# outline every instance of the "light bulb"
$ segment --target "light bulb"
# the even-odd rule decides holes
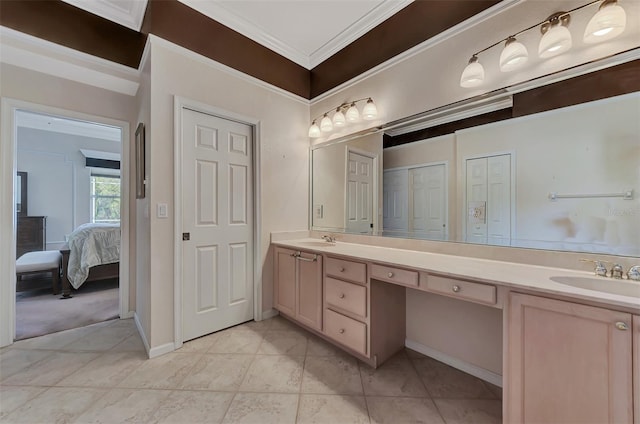
[[[336,110],[335,114],[333,116],[333,125],[336,127],[340,127],[345,126],[346,122],[344,114],[341,111],[339,106]]]
[[[333,130],[333,125],[331,119],[325,114],[322,119],[320,125],[320,130],[323,132],[329,132]]]
[[[525,64],[528,59],[528,52],[525,46],[513,37],[509,37],[506,42],[503,50],[500,56],[500,70],[503,72],[508,72],[516,69]]]
[[[360,115],[359,111],[356,106],[355,103],[351,103],[351,105],[347,111],[346,114],[346,120],[349,122],[355,122],[359,121],[360,117]]]
[[[311,138],[316,138],[320,137],[321,133],[320,129],[316,123],[316,121],[314,120],[311,125],[308,132],[308,136]]]
[[[559,13],[551,17],[548,22],[541,27],[543,34],[539,44],[538,53],[541,58],[549,58],[560,54],[570,49],[572,45],[572,41],[571,34],[566,26],[569,21],[569,15],[563,12],[559,12]]]
[[[362,115],[364,120],[372,120],[376,118],[378,114],[377,108],[371,98],[369,98],[366,104],[363,109]]]
[[[616,37],[622,33],[626,26],[626,11],[613,0],[605,0],[601,5],[597,13],[590,20],[585,30],[583,38],[584,42],[590,44],[612,39]]]
[[[485,74],[483,66],[478,62],[478,58],[474,55],[469,61],[463,72],[461,76],[460,82],[460,86],[466,88],[475,87],[480,85],[483,83]]]

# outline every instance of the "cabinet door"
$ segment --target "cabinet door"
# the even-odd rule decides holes
[[[539,297],[512,293],[510,297],[507,328],[508,346],[506,373],[507,385],[505,423],[632,423],[632,347],[631,314]]]
[[[295,251],[282,248],[276,248],[275,254],[274,273],[274,282],[275,304],[276,308],[281,312],[293,317],[295,316],[296,282],[296,264]]]
[[[320,331],[322,330],[322,256],[302,252],[297,259],[298,271],[298,282],[296,318],[305,325]]]

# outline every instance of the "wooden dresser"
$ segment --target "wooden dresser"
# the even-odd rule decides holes
[[[16,248],[17,258],[25,253],[33,251],[41,251],[46,250],[46,216],[17,216]]]

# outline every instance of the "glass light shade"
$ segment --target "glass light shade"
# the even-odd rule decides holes
[[[484,81],[485,74],[483,66],[478,62],[476,57],[472,57],[468,64],[463,71],[460,81],[460,86],[466,88],[475,87],[481,85]]]
[[[320,137],[321,133],[321,131],[320,129],[314,120],[308,131],[308,136],[311,138],[316,138]]]
[[[331,119],[325,114],[321,121],[320,126],[320,130],[323,132],[329,132],[333,130],[333,125]]]
[[[368,99],[366,104],[363,109],[362,115],[364,120],[372,120],[376,118],[378,114],[377,108],[374,103],[372,99]]]
[[[346,120],[349,122],[355,122],[359,121],[360,117],[360,115],[359,111],[356,106],[353,102],[346,113]]]
[[[333,125],[336,127],[341,127],[345,125],[346,124],[346,120],[344,114],[338,108],[333,116]]]
[[[549,58],[562,53],[570,49],[572,45],[572,39],[569,30],[564,26],[560,24],[555,24],[550,27],[547,32],[543,34],[539,44],[538,53],[541,58]]]
[[[622,33],[626,26],[626,14],[624,9],[615,2],[604,3],[596,14],[590,20],[585,30],[583,41],[590,44],[612,39],[616,37]]]
[[[501,72],[507,72],[515,70],[526,63],[528,59],[528,49],[514,38],[510,38],[506,43],[499,60],[500,68]]]

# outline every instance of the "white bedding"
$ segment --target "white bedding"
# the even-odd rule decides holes
[[[120,244],[121,236],[119,224],[83,224],[71,233],[68,241],[70,252],[67,272],[68,278],[72,286],[77,289],[84,283],[88,276],[90,267],[118,262],[120,258]]]

